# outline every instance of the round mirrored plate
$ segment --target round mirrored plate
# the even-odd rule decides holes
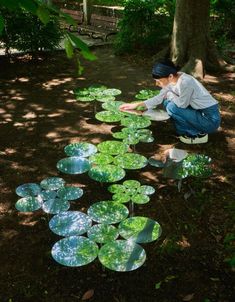
[[[109,111],[119,111],[119,107],[123,104],[125,103],[121,101],[108,101],[110,102],[106,102],[102,104],[102,108]]]
[[[42,206],[42,199],[39,197],[27,196],[29,197],[25,197],[18,200],[15,205],[16,209],[21,212],[31,212],[40,209]]]
[[[118,227],[120,235],[124,238],[134,242],[143,243],[151,242],[156,240],[160,237],[161,233],[161,229],[160,224],[150,218],[137,216],[136,217],[132,217],[128,218],[120,223]]]
[[[150,199],[147,195],[141,194],[134,194],[131,198],[132,202],[134,202],[136,204],[145,204],[149,202],[150,200]]]
[[[121,167],[125,169],[140,169],[144,167],[148,164],[148,159],[143,156],[139,154],[131,153],[125,153],[127,154],[118,155],[114,160],[114,164]]]
[[[64,150],[66,154],[66,155],[70,156],[87,157],[88,157],[96,153],[97,151],[97,149],[95,145],[89,143],[83,142],[79,142],[81,143],[73,143],[66,146],[65,146]]]
[[[21,185],[16,188],[16,194],[21,197],[32,196],[37,196],[41,191],[41,189],[39,185],[35,183],[27,183],[22,185]]]
[[[75,267],[82,266],[88,264],[94,260],[97,256],[98,252],[98,248],[97,244],[93,241],[87,238],[80,236],[69,236],[71,237],[64,238],[56,242],[52,248],[51,253],[54,260],[61,264],[66,266]]]
[[[134,242],[130,241],[122,240],[118,240],[113,242],[110,242],[102,246],[98,254],[98,257],[101,263],[106,267],[112,270],[121,272],[132,271],[142,266],[146,259],[146,254],[144,249],[139,245]]]
[[[111,155],[115,155],[122,154],[127,152],[129,147],[125,144],[119,141],[109,140],[107,141],[105,141],[97,145],[98,150],[102,153],[108,154]]]
[[[155,188],[151,186],[147,185],[142,185],[142,186],[138,188],[138,193],[142,194],[151,195],[155,193]]]
[[[81,188],[72,186],[67,186],[60,189],[59,189],[57,193],[59,198],[66,200],[75,200],[79,198],[83,195],[83,190]]]
[[[157,160],[153,158],[149,158],[148,161],[150,165],[158,168],[164,168],[165,164],[165,163],[159,160]]]
[[[85,233],[90,228],[92,224],[92,220],[85,214],[81,212],[77,211],[65,211],[67,212],[62,212],[58,214],[53,217],[52,218],[49,223],[49,227],[51,231],[58,235],[63,236],[67,236],[80,235]]]
[[[169,119],[170,117],[166,111],[162,110],[150,110],[150,109],[146,111],[143,114],[143,116],[149,117],[151,120],[156,121],[164,121]]]
[[[57,177],[51,177],[47,178],[43,180],[42,180],[40,184],[43,189],[48,190],[57,190],[62,187],[64,186],[65,182],[65,180],[61,178]]]
[[[91,168],[88,173],[89,177],[99,182],[116,182],[124,178],[125,176],[125,170],[120,167],[118,167],[114,165],[102,165],[98,166],[98,165]]]
[[[129,195],[125,193],[115,193],[112,198],[113,198],[114,201],[120,203],[125,203],[129,202],[131,198],[130,195]]]
[[[52,190],[44,190],[38,195],[44,200],[53,199],[57,196],[57,192]]]
[[[103,243],[101,244],[115,240],[118,236],[119,235],[118,231],[114,226],[105,224],[99,224],[92,226],[87,233],[89,238],[94,241],[98,243]]]
[[[121,121],[121,125],[126,127],[133,128],[145,128],[150,126],[151,124],[151,122],[149,118],[145,116],[140,116],[132,115],[132,116],[124,118]]]
[[[96,203],[95,203],[91,206],[89,208],[87,212],[91,219],[99,223],[110,224],[114,224],[119,222],[126,218],[128,216],[129,212],[127,207],[114,201],[101,201]]]
[[[123,115],[121,113],[112,111],[100,111],[102,112],[98,112],[95,116],[96,119],[103,122],[110,123],[114,122],[118,122],[122,119]]]
[[[139,181],[133,180],[127,180],[123,182],[123,185],[127,188],[139,188],[140,186],[141,185]]]
[[[125,192],[125,186],[124,186],[120,184],[113,184],[112,186],[111,184],[108,188],[108,191],[112,193],[121,193]]]
[[[108,102],[113,101],[116,99],[114,98],[116,97],[107,95],[101,94],[103,95],[96,96],[96,100],[100,102]]]
[[[113,158],[114,159],[111,155],[102,153],[97,153],[95,154],[90,157],[89,156],[89,160],[92,164],[101,165],[105,165],[110,163],[113,162]]]
[[[70,157],[62,159],[57,163],[57,169],[64,173],[69,174],[81,174],[88,171],[90,168],[91,167],[89,161],[85,158],[73,156],[74,157]]]
[[[47,200],[43,203],[42,207],[43,211],[49,214],[56,214],[61,212],[66,211],[70,208],[70,203],[67,201],[62,199],[56,198],[54,199]]]
[[[113,96],[120,95],[122,93],[121,90],[112,88],[108,89],[107,89],[103,91],[104,94],[109,96]]]

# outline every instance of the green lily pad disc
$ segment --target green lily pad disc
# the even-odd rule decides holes
[[[151,186],[147,185],[144,185],[139,188],[138,189],[138,193],[142,194],[151,195],[155,193],[155,188]]]
[[[82,102],[91,102],[95,100],[95,97],[90,95],[80,96],[82,95],[76,95],[76,100]]]
[[[108,111],[101,111],[99,112],[95,115],[95,118],[100,121],[110,123],[114,122],[118,122],[122,119],[123,115],[122,114],[118,112]]]
[[[62,236],[66,236],[80,235],[86,233],[89,228],[91,227],[92,223],[92,221],[89,216],[81,212],[77,211],[65,211],[53,216],[49,222],[49,227],[51,231],[58,235]]]
[[[98,165],[94,167],[92,167],[88,173],[89,177],[99,182],[116,182],[124,178],[125,176],[125,170],[120,167],[114,166],[116,165],[112,165],[108,164],[110,165]]]
[[[57,193],[59,198],[66,200],[75,200],[79,198],[83,195],[83,190],[81,188],[72,186],[65,186],[67,187],[60,188]]]
[[[77,95],[84,96],[89,95],[90,92],[89,91],[87,88],[75,88],[73,91],[75,95]]]
[[[123,139],[123,143],[127,144],[128,145],[135,145],[139,143],[139,139],[131,136],[127,137]]]
[[[141,194],[136,194],[131,197],[132,202],[134,202],[136,204],[145,204],[149,202],[150,200],[150,199],[147,195]]]
[[[83,142],[79,142],[81,143],[73,143],[66,146],[65,146],[64,150],[66,154],[66,155],[71,156],[88,157],[96,153],[97,151],[97,149],[95,145],[89,143]]]
[[[121,193],[125,192],[125,187],[123,185],[119,184],[112,184],[114,185],[110,185],[108,188],[108,191],[112,193]]]
[[[98,224],[93,226],[88,230],[87,234],[90,239],[98,243],[102,243],[101,244],[115,240],[118,236],[119,234],[117,228],[116,228],[112,225],[102,224]]]
[[[53,199],[47,200],[42,204],[42,208],[45,213],[53,214],[57,214],[61,212],[66,211],[70,208],[70,204],[67,200],[59,199],[61,198],[57,198]]]
[[[38,195],[44,200],[53,199],[57,196],[57,192],[52,190],[42,190],[40,194]]]
[[[121,121],[121,125],[126,127],[133,128],[145,128],[150,126],[151,124],[150,118],[142,116],[138,116],[132,115],[132,116],[124,118]]]
[[[107,102],[106,102],[102,104],[102,108],[109,111],[119,111],[119,107],[123,104],[125,103],[121,101],[109,101]]]
[[[110,88],[112,89],[107,89],[103,91],[104,94],[110,96],[114,96],[118,95],[122,93],[121,90],[117,89],[114,89]]]
[[[114,162],[116,165],[121,167],[125,169],[140,169],[144,167],[148,164],[148,162],[147,158],[142,155],[133,153],[125,153],[127,154],[122,154],[115,157]]]
[[[112,198],[113,198],[114,201],[120,203],[125,203],[129,202],[131,198],[130,199],[130,195],[123,193],[115,193]]]
[[[79,236],[69,236],[71,237],[64,238],[55,243],[51,251],[52,256],[54,260],[63,265],[71,267],[77,267],[89,264],[91,262],[97,257],[98,253],[98,248],[97,244],[93,241],[85,237]]]
[[[100,165],[104,165],[109,164],[114,161],[112,160],[114,159],[112,155],[107,154],[103,153],[97,153],[95,154],[90,157],[89,156],[89,161],[93,164]]]
[[[100,102],[110,102],[115,100],[115,97],[110,95],[104,95],[102,92],[102,95],[96,96],[96,100]]]
[[[137,99],[146,100],[155,96],[159,94],[159,91],[158,90],[142,89],[144,90],[140,90],[138,94],[135,96]]]
[[[27,183],[22,185],[21,185],[16,188],[16,194],[21,197],[32,196],[36,196],[41,192],[41,188],[38,184],[34,183]]]
[[[97,145],[98,150],[103,153],[111,155],[114,155],[123,154],[127,152],[129,147],[125,144],[119,141],[109,140],[107,141],[105,141]]]
[[[89,87],[88,90],[90,93],[95,93],[93,94],[97,93],[102,92],[108,88],[104,85],[93,85]]]
[[[135,217],[128,218],[120,223],[118,227],[120,235],[124,238],[132,241],[140,243],[144,243],[151,242],[156,240],[160,237],[161,233],[161,228],[158,222],[155,221],[149,218],[137,216]]]
[[[30,212],[35,211],[41,208],[42,206],[42,199],[40,197],[28,196],[26,197],[24,197],[18,200],[15,205],[16,209],[21,212]]]
[[[57,169],[64,173],[69,174],[81,174],[88,171],[90,168],[91,167],[89,162],[86,158],[74,156],[70,157],[68,157],[60,160],[57,164]]]
[[[92,206],[90,206],[87,212],[91,219],[99,223],[108,224],[113,224],[118,223],[123,220],[128,216],[129,212],[127,207],[122,204],[118,203],[114,201],[102,201],[94,203]]]
[[[57,190],[62,187],[64,186],[65,182],[65,180],[61,178],[57,177],[49,177],[47,178],[43,180],[42,180],[40,184],[43,189],[48,190]]]
[[[123,132],[116,132],[112,134],[113,137],[117,139],[121,139],[121,140],[127,137],[126,136]]]
[[[135,180],[127,180],[123,182],[123,185],[127,188],[139,188],[141,184],[140,183],[139,181]]]
[[[102,246],[98,254],[98,257],[103,266],[104,266],[111,270],[122,272],[132,271],[142,266],[146,259],[146,255],[145,251],[141,246],[136,243],[131,241],[121,240],[117,240],[104,244],[106,245]]]

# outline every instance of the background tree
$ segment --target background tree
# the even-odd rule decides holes
[[[230,70],[234,70],[234,66],[229,65],[219,57],[218,53],[214,44],[210,37],[209,30],[210,0],[176,0],[176,4],[172,37],[170,48],[170,55],[173,61],[178,65],[182,67],[182,70],[187,72],[199,78],[204,77],[205,69],[215,71],[220,69]]]

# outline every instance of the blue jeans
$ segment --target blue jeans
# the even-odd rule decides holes
[[[176,132],[180,135],[195,136],[201,133],[211,133],[216,131],[220,125],[221,118],[219,112],[218,103],[212,106],[204,109],[198,110],[193,109],[192,107],[182,108],[177,107],[174,103],[168,100],[164,100],[163,105],[168,113],[171,117],[175,124]]]

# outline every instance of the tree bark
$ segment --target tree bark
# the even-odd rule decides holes
[[[233,69],[233,67],[229,66],[219,57],[214,44],[210,39],[209,32],[209,22],[210,0],[176,0],[176,5],[172,38],[170,48],[170,55],[173,62],[180,66],[182,71],[189,73],[198,78],[203,78],[206,70],[211,70],[215,71],[221,69]]]

